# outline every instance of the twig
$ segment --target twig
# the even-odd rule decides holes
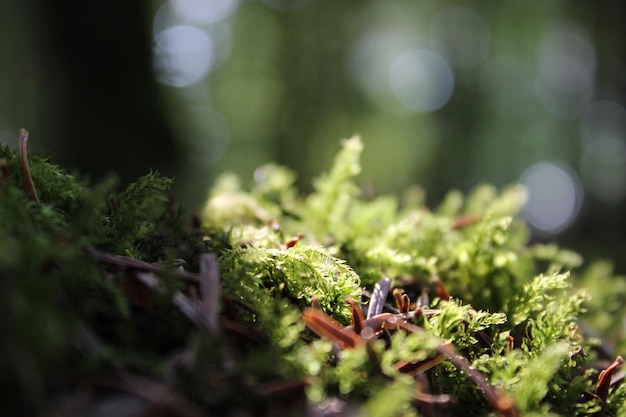
[[[221,289],[218,265],[216,255],[212,253],[207,253],[200,256],[200,295],[201,297],[200,312],[202,319],[209,332],[214,336],[219,335],[219,317]]]
[[[442,340],[437,347],[438,356],[417,364],[409,364],[403,361],[397,364],[398,369],[412,374],[419,373],[431,368],[447,357],[458,369],[466,374],[472,382],[480,388],[487,403],[491,406],[498,416],[505,417],[518,417],[519,414],[512,399],[500,393],[490,385],[485,376],[480,372],[472,367],[465,357],[458,353],[451,343],[447,343]],[[313,308],[306,308],[303,312],[303,319],[309,328],[318,335],[331,341],[340,349],[353,348],[364,343],[370,337],[364,337],[356,332],[356,326],[343,327],[329,316],[320,310]],[[422,334],[426,332],[422,327],[406,322],[413,316],[409,314],[394,315],[389,313],[383,313],[362,322],[360,327],[363,333],[368,329],[368,334],[373,335],[388,329],[400,329],[417,334]]]
[[[481,220],[479,216],[471,214],[465,214],[456,217],[453,222],[452,228],[455,229],[461,229],[463,228],[474,224]]]
[[[33,180],[31,174],[27,154],[27,143],[29,135],[28,131],[24,129],[20,129],[19,133],[18,154],[19,167],[23,181],[25,191],[28,199],[38,204],[39,201]]]
[[[187,318],[197,326],[202,327],[204,323],[203,322],[197,304],[198,304],[197,300],[189,298],[180,292],[176,292],[172,299],[173,302]]]
[[[160,266],[125,256],[106,253],[98,250],[91,246],[86,246],[85,249],[90,256],[96,260],[123,268],[154,273],[158,275],[170,276],[189,282],[196,283],[200,282],[198,276],[192,273],[185,271],[166,269]]]
[[[221,327],[224,331],[238,336],[244,338],[249,341],[255,344],[259,345],[265,342],[266,340],[265,334],[255,328],[230,319],[222,318]]]
[[[368,309],[367,314],[367,319],[371,318],[382,313],[385,301],[388,294],[390,288],[391,282],[390,278],[384,276],[375,286],[370,300]]]
[[[3,158],[1,159],[0,160],[0,187],[3,187],[8,184],[10,178],[10,174],[9,167],[7,159]]]
[[[322,311],[315,308],[306,308],[303,312],[303,318],[308,327],[319,336],[332,341],[341,349],[348,348],[346,347],[353,348],[358,345],[364,343],[364,339],[359,336],[355,331],[349,328],[344,329],[340,324]]]
[[[595,390],[595,395],[601,399],[602,403],[602,407],[597,416],[603,416],[605,415],[604,411],[609,390],[611,383],[612,376],[615,371],[620,366],[625,362],[622,356],[617,356],[614,362],[600,373],[597,382]]]
[[[219,273],[216,255],[210,253],[201,255],[200,262],[199,285],[200,293],[200,297],[195,296],[189,297],[180,292],[175,293],[173,301],[186,316],[199,327],[207,330],[214,337],[218,337],[220,332],[219,319],[219,313],[221,306],[221,287],[219,279]]]
[[[264,383],[257,387],[257,393],[263,397],[272,398],[288,399],[296,396],[300,396],[304,395],[304,390],[309,384],[308,382],[301,380],[280,380],[276,381]]]
[[[497,413],[497,415],[505,417],[515,417],[519,416],[512,399],[497,392],[488,382],[484,375],[476,369],[472,368],[467,359],[457,352],[451,344],[445,343],[440,343],[437,348],[438,352],[446,356],[455,366],[468,375],[469,378],[483,391],[484,397],[487,402]],[[397,326],[414,333],[421,334],[425,332],[423,329],[410,323],[402,322]]]

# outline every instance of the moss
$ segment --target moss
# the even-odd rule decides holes
[[[167,193],[172,181],[152,171],[118,193],[112,180],[93,185],[34,155],[28,158],[39,201],[30,198],[23,186],[19,156],[4,146],[0,148],[0,277],[2,285],[0,324],[3,331],[0,356],[3,408],[12,414],[88,414],[103,404],[122,410],[128,397],[141,399],[140,406],[162,415],[316,415],[334,409],[343,415],[525,415],[624,415],[624,384],[608,385],[605,370],[625,345],[622,322],[626,307],[618,301],[623,288],[607,262],[583,266],[579,255],[554,245],[529,244],[529,233],[518,213],[524,202],[524,191],[516,186],[499,190],[483,184],[467,195],[452,190],[437,208],[429,209],[419,188],[410,189],[402,200],[392,196],[363,197],[357,184],[362,143],[357,136],[345,141],[330,170],[315,181],[313,194],[302,197],[294,187],[295,173],[271,164],[258,168],[248,190],[230,173],[217,181],[197,222],[189,218]],[[387,276],[393,290],[381,302],[383,311],[368,312],[370,297],[380,297],[374,285]],[[607,372],[616,372],[619,360]]]

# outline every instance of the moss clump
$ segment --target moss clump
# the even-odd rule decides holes
[[[198,220],[188,222],[182,210],[166,194],[171,181],[151,172],[119,193],[111,180],[94,187],[38,157],[30,157],[30,168],[39,199],[35,202],[23,188],[20,157],[5,147],[0,148],[0,226],[3,340],[0,351],[3,408],[13,415],[58,413],[87,415],[106,405],[117,413],[135,411],[160,415],[368,415],[372,416],[461,415],[546,416],[625,415],[626,390],[618,371],[624,344],[622,289],[606,262],[580,269],[581,256],[553,245],[529,244],[529,234],[518,212],[524,201],[524,191],[516,186],[499,191],[483,184],[467,196],[453,190],[434,211],[425,207],[420,189],[410,189],[402,200],[388,195],[365,200],[356,182],[362,145],[357,137],[345,141],[331,169],[315,181],[313,194],[303,198],[294,187],[295,173],[271,164],[258,169],[249,190],[230,174],[217,181]]]

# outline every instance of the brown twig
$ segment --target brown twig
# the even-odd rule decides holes
[[[448,359],[461,371],[467,375],[472,382],[480,388],[486,401],[500,417],[518,417],[519,414],[512,399],[501,393],[491,386],[484,375],[472,367],[466,358],[456,351],[452,344],[441,341],[437,347],[439,356],[417,364],[409,364],[403,361],[397,364],[398,369],[411,373],[419,373],[431,368],[441,362],[444,358]],[[313,308],[308,308],[303,311],[303,318],[308,327],[318,335],[331,341],[341,349],[353,348],[364,343],[365,339],[356,330],[357,326],[343,327],[329,316],[321,311]],[[406,321],[412,316],[405,314],[395,315],[388,313],[384,313],[363,321],[359,327],[363,333],[366,328],[371,335],[377,334],[387,329],[400,329],[417,334],[423,334],[427,332],[422,328]]]
[[[455,229],[461,229],[463,228],[474,224],[481,220],[480,216],[475,215],[471,214],[465,214],[456,217],[453,222],[452,228]]]
[[[310,384],[306,381],[302,380],[280,380],[276,381],[264,383],[257,387],[257,391],[262,397],[280,399],[289,399],[295,396],[303,396],[305,393],[305,388]]]
[[[85,251],[94,259],[98,261],[118,266],[118,267],[128,269],[140,271],[151,272],[163,276],[169,276],[177,278],[187,282],[198,283],[199,279],[197,275],[186,271],[174,270],[166,269],[160,266],[125,256],[112,254],[100,251],[91,246],[86,246]]]
[[[482,390],[484,397],[487,402],[497,413],[497,415],[505,417],[517,417],[519,414],[515,407],[512,399],[504,395],[497,392],[488,382],[484,375],[476,369],[472,368],[467,359],[457,352],[451,344],[447,343],[440,343],[437,348],[438,352],[444,355],[458,368],[462,371]],[[410,323],[402,322],[397,326],[413,333],[421,334],[425,332],[422,328]]]
[[[595,390],[595,394],[602,402],[602,407],[597,416],[604,416],[604,411],[613,373],[617,370],[617,368],[623,364],[624,360],[622,356],[617,356],[614,362],[600,373],[597,382]]]
[[[404,294],[403,291],[398,288],[395,288],[392,293],[395,299],[397,307],[401,314],[408,314],[410,307],[410,300],[407,294]]]
[[[31,201],[38,203],[39,201],[33,180],[31,174],[27,154],[27,143],[29,135],[28,131],[24,129],[20,129],[19,133],[18,152],[18,156],[19,166],[27,198]]]
[[[238,336],[247,340],[257,345],[264,343],[266,341],[265,334],[255,328],[230,319],[222,318],[221,323],[221,327],[223,331]]]
[[[348,348],[353,348],[358,345],[364,343],[364,339],[359,336],[354,330],[347,328],[344,329],[340,324],[322,311],[315,308],[306,308],[303,312],[303,318],[308,327],[319,336],[332,341],[341,349]]]
[[[445,301],[449,301],[451,297],[450,296],[450,295],[441,281],[440,277],[436,275],[432,277],[432,281],[435,285],[436,287],[436,291],[439,298]]]
[[[358,334],[361,334],[363,322],[366,321],[360,306],[351,298],[345,300],[349,304],[351,309],[352,325],[354,327],[354,331]]]
[[[10,178],[10,174],[9,167],[7,159],[3,158],[1,159],[0,160],[0,187],[5,187],[8,183]]]

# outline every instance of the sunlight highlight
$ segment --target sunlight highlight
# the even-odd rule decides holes
[[[565,230],[575,219],[581,207],[583,196],[579,182],[574,172],[562,163],[540,162],[528,168],[521,176],[520,182],[528,191],[528,201],[523,209],[522,214],[529,224],[541,235],[553,235]]]

